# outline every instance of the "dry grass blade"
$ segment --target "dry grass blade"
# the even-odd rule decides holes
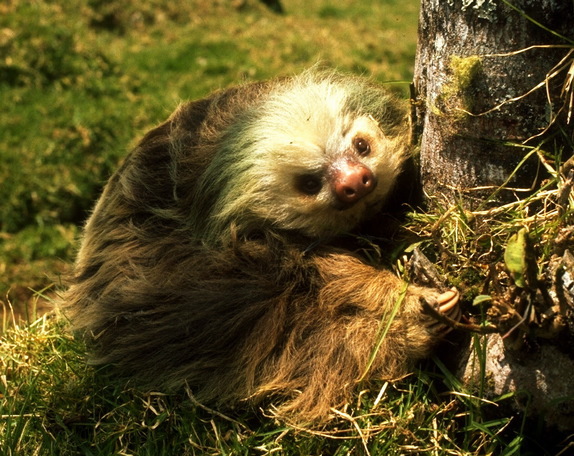
[[[561,96],[565,99],[568,107],[567,114],[567,123],[569,124],[571,120],[572,112],[574,105],[574,59],[570,62],[570,66],[561,92]]]

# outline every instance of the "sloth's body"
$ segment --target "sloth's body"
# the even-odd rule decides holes
[[[65,296],[67,309],[76,327],[92,338],[95,362],[115,364],[124,375],[136,377],[145,385],[178,388],[187,382],[199,400],[226,405],[277,398],[279,412],[303,419],[323,419],[332,407],[341,407],[367,368],[372,354],[377,351],[367,377],[392,378],[406,373],[413,362],[427,355],[437,337],[434,321],[424,314],[420,300],[456,301],[431,289],[407,286],[391,272],[369,264],[350,250],[335,246],[336,237],[355,229],[382,210],[408,156],[405,112],[399,102],[377,87],[358,79],[310,72],[297,77],[229,89],[199,101],[182,105],[166,122],[148,133],[110,180],[86,226],[72,284]],[[378,350],[376,341],[392,314],[396,314]]]

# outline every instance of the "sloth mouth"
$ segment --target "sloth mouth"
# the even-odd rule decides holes
[[[335,201],[332,205],[333,208],[339,212],[346,211],[354,207],[359,203],[357,202],[349,202],[345,203],[340,201]]]
[[[341,212],[349,210],[354,208],[358,206],[363,206],[359,211],[366,212],[370,210],[378,207],[382,204],[383,200],[382,198],[370,198],[366,197],[354,201],[348,202],[343,202],[339,200],[335,199],[332,203],[332,207],[337,211]]]

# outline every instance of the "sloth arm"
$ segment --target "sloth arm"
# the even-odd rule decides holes
[[[340,405],[362,378],[396,379],[408,373],[413,366],[413,362],[428,355],[437,337],[432,325],[433,320],[423,313],[420,300],[424,297],[432,301],[441,294],[436,290],[407,285],[390,271],[373,267],[347,252],[330,252],[315,255],[304,261],[307,294],[292,293],[287,310],[276,310],[283,313],[292,313],[282,320],[283,337],[273,351],[270,345],[253,344],[250,337],[238,361],[244,366],[252,366],[250,389],[254,391],[252,398],[265,397],[270,393],[299,391],[291,401],[281,406],[280,413],[295,411],[300,415],[313,417],[324,414],[330,407]],[[269,312],[254,328],[255,335],[271,325],[273,312]],[[256,359],[265,359],[265,363],[257,364]]]

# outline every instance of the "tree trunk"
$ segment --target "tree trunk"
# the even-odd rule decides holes
[[[560,94],[574,69],[574,3],[570,0],[422,0],[415,72],[414,132],[420,143],[421,180],[426,194],[442,199],[448,207],[462,200],[465,209],[472,210],[478,205],[503,203],[524,198],[523,192],[536,189],[545,175],[535,148],[541,144],[548,156],[562,152],[564,162],[571,153],[574,136],[574,114]],[[574,365],[573,347],[541,344],[538,351],[528,353],[506,349],[508,340],[496,334],[487,337],[486,361],[473,354],[460,373],[468,385],[487,385],[486,395],[498,396],[514,390],[517,408],[526,411],[527,407],[520,403],[520,391],[528,391],[533,397],[528,412],[549,417],[546,423],[570,432],[574,427],[574,383],[571,378]],[[570,318],[571,326],[567,346],[574,340],[574,301],[572,280],[574,259],[568,264],[573,244],[562,248],[554,272],[546,274],[553,282],[553,293],[569,299],[568,310],[561,316]],[[536,276],[530,289],[514,287],[534,302],[538,284]],[[526,320],[529,312],[518,309],[513,315]],[[574,180],[574,170],[568,179]]]
[[[559,98],[568,68],[549,81],[550,101],[543,83],[539,89],[517,100],[546,79],[569,51],[563,47],[528,48],[537,45],[565,45],[570,44],[555,33],[572,38],[574,34],[574,6],[570,0],[509,0],[519,9],[554,33],[539,26],[501,0],[422,0],[419,27],[419,44],[416,61],[414,82],[416,93],[415,137],[420,139],[421,178],[425,191],[432,195],[441,195],[450,201],[462,194],[468,203],[491,194],[495,188],[503,185],[510,190],[497,192],[499,201],[515,200],[515,189],[531,189],[540,179],[539,161],[534,154],[519,167],[531,148],[540,138],[528,139],[543,132],[563,104]]]

